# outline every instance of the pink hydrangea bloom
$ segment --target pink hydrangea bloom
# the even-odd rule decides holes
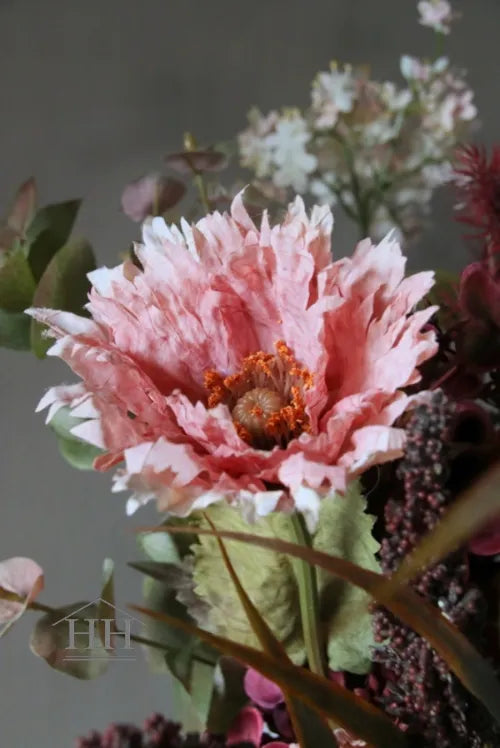
[[[64,404],[71,404],[75,416],[87,419],[74,428],[75,435],[106,450],[95,462],[98,470],[121,464],[113,489],[133,491],[128,512],[155,496],[160,510],[182,515],[221,499],[240,503],[250,516],[296,507],[314,521],[321,497],[333,489],[344,492],[347,482],[372,465],[400,457],[404,444],[404,430],[392,426],[410,402],[402,389],[419,381],[418,366],[437,350],[433,332],[423,329],[434,309],[413,310],[433,284],[433,273],[425,272],[404,278],[405,260],[396,241],[389,235],[376,247],[367,238],[358,245],[352,257],[332,262],[330,251],[332,217],[328,207],[314,208],[309,218],[299,197],[295,200],[281,224],[271,227],[265,214],[258,228],[247,214],[240,194],[233,202],[230,214],[210,214],[191,228],[182,220],[180,230],[155,217],[144,224],[143,243],[135,248],[143,270],[128,263],[91,272],[90,319],[50,309],[29,310],[35,318],[48,325],[56,341],[48,353],[63,358],[84,382],[50,390],[38,407],[51,406],[50,417]]]

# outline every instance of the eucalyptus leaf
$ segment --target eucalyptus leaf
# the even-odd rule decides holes
[[[35,180],[32,177],[23,183],[18,189],[12,205],[10,209],[7,221],[9,227],[21,236],[23,236],[34,217],[37,199],[37,190]]]
[[[5,256],[0,261],[0,308],[6,311],[13,312],[22,312],[31,305],[35,289],[35,281],[26,258],[19,249]]]
[[[6,312],[0,308],[0,347],[4,347],[16,350],[30,350],[30,325],[31,321],[28,316],[21,312]]]
[[[95,258],[90,244],[84,240],[73,240],[59,249],[52,257],[41,277],[33,299],[33,306],[54,308],[77,313],[82,313],[90,285],[86,274],[95,268]],[[52,343],[43,336],[44,325],[32,319],[31,335],[32,339],[32,349],[35,354],[42,358]]]
[[[53,668],[79,679],[92,679],[104,673],[109,664],[110,654],[104,647],[99,636],[98,627],[94,624],[89,624],[86,619],[98,619],[98,606],[93,603],[78,602],[71,605],[64,606],[45,615],[38,621],[32,634],[30,642],[30,649],[38,656],[43,658]],[[96,626],[93,643],[89,639],[89,632],[92,625]],[[70,626],[74,626],[74,641],[71,643]],[[89,648],[89,643],[94,644]],[[72,618],[74,623],[69,622]]]
[[[92,445],[77,439],[72,439],[58,438],[58,442],[59,450],[63,458],[74,468],[81,470],[92,470],[95,458],[102,454],[102,450]]]
[[[81,200],[72,200],[46,206],[38,211],[26,231],[26,242],[29,262],[35,279],[40,280],[46,268],[53,257],[67,241],[70,235],[81,204]]]
[[[88,443],[81,440],[70,432],[72,428],[83,422],[84,419],[76,418],[72,416],[69,407],[64,407],[59,409],[49,423],[49,426],[56,434],[60,451],[65,460],[73,467],[82,470],[89,470],[93,469],[93,464],[96,457],[102,454],[102,450]]]

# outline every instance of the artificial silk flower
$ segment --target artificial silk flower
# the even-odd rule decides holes
[[[405,261],[398,243],[389,235],[375,247],[368,238],[358,245],[352,257],[332,262],[330,242],[333,220],[329,208],[316,206],[309,217],[300,198],[290,205],[282,223],[271,227],[266,212],[258,228],[248,215],[241,194],[236,197],[229,213],[208,215],[192,227],[182,220],[182,231],[157,217],[146,222],[136,252],[141,268],[128,261],[112,269],[104,268],[90,273],[89,318],[51,309],[31,309],[30,314],[48,326],[56,341],[48,353],[64,359],[83,382],[49,390],[38,407],[50,406],[50,418],[62,405],[70,405],[74,416],[86,419],[72,430],[75,435],[105,450],[94,465],[101,470],[120,464],[113,490],[132,490],[128,513],[155,496],[160,510],[183,516],[219,500],[239,503],[249,518],[278,510],[301,510],[314,526],[321,498],[335,490],[343,492],[350,481],[371,466],[402,456],[405,439],[404,430],[393,425],[410,403],[403,389],[421,380],[417,367],[436,351],[434,332],[423,329],[436,308],[413,310],[433,285],[432,271],[404,277]]]
[[[420,24],[431,28],[435,31],[444,34],[450,33],[450,24],[453,18],[452,10],[448,0],[421,0],[417,5],[420,16]]]

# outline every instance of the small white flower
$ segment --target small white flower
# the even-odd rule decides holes
[[[391,112],[398,112],[405,109],[412,100],[412,93],[408,88],[404,89],[398,89],[393,82],[386,82],[381,85],[380,94],[383,101]]]
[[[306,151],[306,146],[311,138],[311,134],[304,119],[297,110],[290,110],[278,122],[274,132],[267,136],[266,141],[272,152],[273,164],[277,167],[273,177],[273,181],[277,187],[292,187],[296,192],[301,193],[307,191],[308,181],[308,175],[316,169],[317,163],[316,157]]]
[[[320,129],[329,129],[335,126],[340,113],[346,113],[351,111],[353,107],[355,94],[355,82],[351,67],[347,65],[341,72],[336,65],[332,64],[330,72],[320,72],[313,83],[312,96],[312,105],[316,115],[315,125]]]
[[[267,116],[263,116],[258,109],[253,109],[248,113],[249,127],[238,136],[239,147],[242,165],[254,170],[257,178],[263,178],[270,174],[272,163],[272,150],[267,141],[266,138],[273,130],[279,119],[277,112],[272,111]]]
[[[448,0],[420,0],[417,7],[420,14],[420,23],[425,26],[429,27],[439,33],[448,34],[450,30],[450,24],[453,18],[452,10]]]

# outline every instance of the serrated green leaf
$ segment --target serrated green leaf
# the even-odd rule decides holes
[[[414,592],[410,587],[400,586],[399,575],[396,582],[384,579],[382,575],[358,566],[349,561],[311,548],[307,548],[276,538],[262,537],[246,533],[218,530],[218,535],[223,538],[290,555],[304,560],[363,589],[426,640],[436,650],[467,689],[481,701],[495,719],[500,723],[500,684],[493,668],[477,651],[461,631],[454,625],[436,608]],[[460,503],[455,515],[454,506],[449,512],[453,517],[451,538],[450,527],[442,521],[433,532],[429,543],[433,546],[439,541],[440,553],[449,547],[448,543],[455,544],[461,532],[466,532],[462,524],[470,509],[468,505],[471,493],[479,505],[472,521],[468,526],[468,534],[477,530],[476,522],[483,522],[499,509],[498,484],[500,467],[496,466],[480,484],[477,496],[471,489]],[[186,528],[165,526],[162,532],[185,533]],[[430,547],[426,544],[418,550],[419,556],[424,558]],[[213,534],[212,530],[201,528],[198,533]],[[142,531],[159,531],[155,528],[143,528]],[[412,553],[410,565],[412,569],[415,559]],[[223,650],[232,655],[234,650]]]
[[[297,741],[304,748],[317,748],[319,743],[326,748],[335,748],[336,744],[331,728],[320,717],[299,701],[287,689],[283,691]],[[262,617],[242,586],[222,539],[217,538],[218,543],[225,566],[233,583],[250,625],[262,649],[269,655],[287,663],[291,662],[287,655],[283,646],[274,635],[267,623]],[[209,520],[210,525],[215,532],[216,526]],[[313,632],[315,637],[319,637],[319,630]],[[319,674],[324,675],[322,666]],[[317,739],[321,736],[321,742]]]
[[[328,632],[328,657],[330,670],[345,670],[360,674],[368,672],[371,666],[371,651],[375,644],[373,636],[372,618],[368,607],[369,597],[365,591],[338,578],[333,578],[322,570],[319,575],[322,620],[327,622]],[[380,546],[372,534],[375,518],[366,513],[366,501],[361,492],[359,483],[355,482],[349,487],[345,496],[335,495],[322,501],[317,532],[312,543],[314,548],[340,557],[371,571],[380,571],[376,556]]]
[[[284,555],[260,551],[256,554],[252,549],[241,544],[228,542],[227,549],[236,572],[243,586],[261,615],[294,662],[304,663],[305,654],[300,621],[297,586],[291,560]],[[258,644],[224,562],[215,538],[200,535],[197,544],[192,547],[195,560],[193,576],[196,594],[209,606],[208,616],[210,629],[236,641],[253,646]],[[250,529],[238,510],[222,503],[208,508],[205,513],[218,529],[244,531]],[[252,532],[265,537],[290,539],[290,528],[288,519],[285,515],[275,514],[262,519],[251,526]],[[199,527],[209,527],[207,520],[201,518]]]
[[[45,615],[38,621],[32,634],[30,642],[30,649],[38,656],[43,658],[53,668],[76,678],[88,680],[99,676],[107,669],[110,659],[110,654],[104,647],[98,634],[96,625],[94,644],[91,650],[88,649],[89,641],[88,637],[89,625],[84,619],[89,618],[98,619],[98,606],[94,604],[88,605],[84,602],[80,602],[65,606]],[[68,618],[76,618],[74,643],[77,649],[70,649],[69,628]],[[75,657],[87,657],[89,659],[69,659]]]
[[[46,206],[38,211],[26,231],[26,248],[31,269],[36,281],[40,280],[46,268],[53,257],[68,240],[81,204],[81,200],[73,200]]]
[[[16,350],[30,350],[30,327],[31,321],[29,317],[22,312],[7,312],[0,309],[0,347],[4,347]]]
[[[89,272],[95,268],[95,258],[90,244],[84,240],[74,240],[65,245],[54,255],[45,269],[33,297],[33,306],[54,308],[72,312],[81,313],[87,298],[87,294],[90,286],[87,276]],[[33,319],[31,329],[32,351],[42,359],[52,342],[43,337],[45,326]]]
[[[7,255],[0,261],[0,308],[6,311],[13,312],[22,312],[31,305],[35,289],[35,282],[28,263],[20,250],[17,250]]]

